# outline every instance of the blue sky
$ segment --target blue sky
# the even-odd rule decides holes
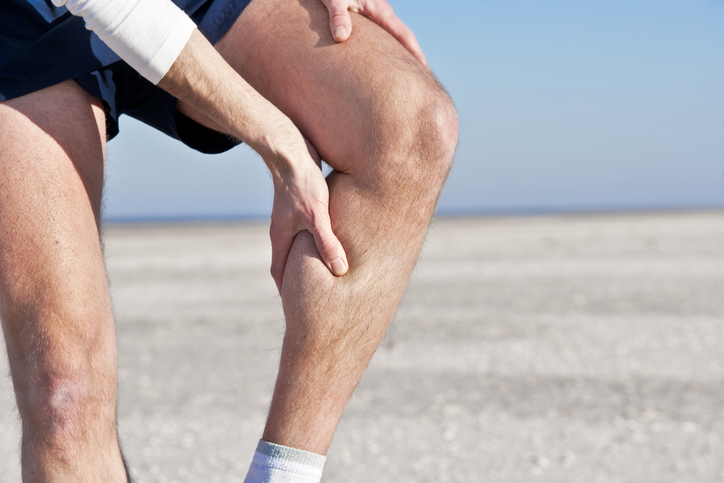
[[[433,69],[451,93],[460,114],[460,143],[456,163],[440,205],[440,213],[475,213],[724,207],[724,31],[721,27],[724,4],[713,0],[636,0],[466,1],[392,0],[396,13],[415,31]],[[108,219],[231,217],[266,217],[271,209],[271,183],[261,159],[245,146],[217,156],[202,156],[128,118],[121,121],[121,135],[110,143],[105,210]]]

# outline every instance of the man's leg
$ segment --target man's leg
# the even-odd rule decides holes
[[[336,44],[329,33],[328,14],[319,0],[254,0],[216,47],[250,84],[288,115],[318,150],[322,158],[336,170],[329,177],[332,226],[347,252],[351,269],[345,277],[335,278],[320,260],[310,233],[298,234],[287,261],[282,293],[286,327],[279,373],[263,439],[325,455],[346,404],[394,314],[410,276],[449,167],[457,140],[457,116],[450,100],[427,70],[387,33],[361,16],[353,16],[353,37],[344,44]]]
[[[104,164],[105,120],[100,101],[86,93],[73,80],[50,88],[0,104],[0,272],[0,314],[22,426],[22,479],[27,482],[125,482],[126,478],[115,429],[116,373],[116,340],[99,233]]]

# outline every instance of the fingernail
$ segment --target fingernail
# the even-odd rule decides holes
[[[331,262],[331,269],[332,273],[336,276],[339,276],[344,275],[345,271],[346,273],[346,268],[345,264],[342,260],[341,258],[337,258]]]
[[[345,38],[347,31],[346,27],[342,26],[335,28],[334,34],[334,38],[337,39]]]

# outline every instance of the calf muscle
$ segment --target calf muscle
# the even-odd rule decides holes
[[[317,0],[297,1],[255,0],[216,47],[250,84],[292,119],[334,171],[328,176],[332,227],[348,254],[349,272],[343,277],[333,277],[323,265],[309,232],[298,233],[289,254],[281,292],[286,324],[280,368],[264,436],[264,440],[325,454],[345,405],[394,315],[408,280],[449,168],[457,138],[457,115],[448,97],[428,70],[387,33],[363,17],[352,14],[354,36],[341,45],[334,42],[327,27],[327,12]]]

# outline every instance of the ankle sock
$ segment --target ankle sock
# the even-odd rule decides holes
[[[325,456],[260,440],[244,483],[319,483],[321,478],[326,458]]]

